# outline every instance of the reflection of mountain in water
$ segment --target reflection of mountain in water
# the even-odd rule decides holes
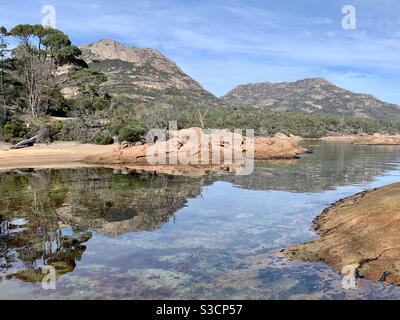
[[[113,236],[132,231],[151,231],[157,229],[167,222],[176,211],[185,206],[188,198],[193,198],[200,194],[204,178],[197,178],[151,174],[136,174],[132,172],[127,174],[115,174],[105,169],[103,170],[88,170],[75,172],[75,191],[69,193],[63,204],[56,210],[57,215],[70,224],[92,229],[106,235]],[[81,177],[76,177],[80,173]]]
[[[320,192],[340,186],[368,181],[388,170],[395,168],[400,161],[400,147],[351,146],[347,144],[318,142],[310,143],[308,147],[315,150],[314,155],[294,161],[257,163],[254,173],[249,176],[236,176],[228,174],[199,177],[176,176],[130,173],[124,174],[107,169],[42,170],[4,173],[0,174],[0,275],[6,273],[25,281],[40,281],[44,276],[40,268],[44,265],[51,265],[57,270],[57,277],[73,270],[86,249],[85,244],[92,236],[91,231],[96,231],[108,236],[114,236],[133,231],[149,231],[156,230],[169,221],[176,211],[185,206],[188,199],[201,195],[202,185],[208,185],[220,180],[232,182],[241,188],[263,190],[279,190],[297,192]]]
[[[174,213],[185,205],[188,198],[200,195],[203,178],[177,177],[149,174],[140,175],[136,174],[119,175],[105,169],[81,169],[79,170],[47,170],[4,173],[0,175],[1,208],[0,219],[0,275],[6,273],[26,281],[41,281],[44,276],[40,268],[44,265],[51,265],[56,269],[58,277],[74,270],[76,263],[81,257],[86,248],[84,244],[91,238],[90,229],[107,235],[114,236],[130,231],[146,231],[155,230],[168,221]]]
[[[231,182],[240,188],[256,190],[278,190],[296,192],[321,192],[332,189],[338,186],[354,184],[368,181],[388,170],[395,169],[400,161],[400,146],[356,146],[344,143],[327,143],[319,141],[311,143],[307,143],[306,147],[315,151],[313,155],[305,157],[299,160],[257,163],[254,172],[251,176],[228,176],[222,177],[223,180]]]

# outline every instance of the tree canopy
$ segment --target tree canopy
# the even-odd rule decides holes
[[[11,29],[8,33],[5,30],[5,34],[11,37],[17,42],[18,46],[12,51],[12,56],[17,60],[16,67],[18,77],[24,88],[26,101],[31,111],[33,118],[39,114],[46,111],[47,106],[44,105],[44,97],[52,94],[55,88],[54,78],[57,68],[67,63],[73,62],[81,52],[79,48],[72,45],[68,36],[59,30],[40,25],[20,24]]]

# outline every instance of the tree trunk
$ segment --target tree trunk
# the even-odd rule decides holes
[[[22,141],[11,147],[9,148],[12,149],[19,149],[28,147],[33,146],[36,142],[39,136],[40,135],[37,135],[33,137]]]

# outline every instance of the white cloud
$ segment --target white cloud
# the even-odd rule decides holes
[[[82,44],[106,37],[111,37],[130,45],[156,48],[178,63],[192,76],[215,94],[220,95],[242,82],[295,80],[311,76],[326,76],[354,90],[364,87],[371,92],[377,91],[380,97],[400,102],[400,93],[396,95],[392,88],[398,86],[400,82],[394,75],[400,73],[400,44],[399,39],[400,25],[396,16],[400,5],[397,1],[390,1],[385,4],[377,5],[376,1],[353,0],[358,14],[358,28],[354,31],[344,31],[340,26],[342,1],[333,1],[328,4],[309,0],[301,3],[287,0],[275,1],[236,1],[221,0],[217,1],[141,0],[129,1],[125,0],[80,2],[76,0],[64,1],[54,0],[58,18],[57,25],[71,35],[72,39]],[[40,21],[40,8],[44,1],[16,1],[0,3],[0,20],[8,26],[18,23]],[[345,70],[341,76],[340,70]]]

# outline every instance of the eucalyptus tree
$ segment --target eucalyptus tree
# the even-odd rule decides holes
[[[7,31],[5,27],[0,27],[0,86],[1,94],[0,117],[0,126],[2,126],[6,120],[7,114],[7,101],[6,94],[7,96],[5,80],[6,82],[6,60],[8,56],[8,45],[6,41]]]
[[[12,28],[8,34],[15,40],[17,44],[16,48],[12,50],[12,55],[15,60],[15,68],[18,79],[22,84],[27,107],[28,106],[33,117],[46,113],[48,106],[45,102],[47,98],[53,94],[57,87],[55,78],[58,67],[73,61],[81,53],[79,48],[72,45],[68,36],[61,31],[40,25],[35,25],[21,24]]]

